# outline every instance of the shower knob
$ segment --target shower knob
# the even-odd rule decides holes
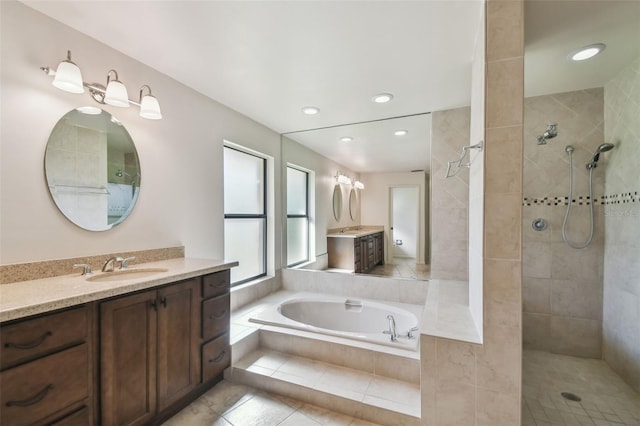
[[[535,218],[532,223],[532,227],[534,231],[543,231],[547,229],[548,225],[547,221],[543,218]]]

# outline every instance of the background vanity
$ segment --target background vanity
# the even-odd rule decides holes
[[[2,390],[0,424],[110,425],[157,424],[185,406],[222,379],[222,371],[230,365],[229,328],[230,308],[229,271],[237,262],[177,258],[143,265],[161,271],[144,278],[122,278],[117,271],[93,276],[69,275],[2,285],[0,307],[0,386]],[[97,282],[86,281],[99,277]]]

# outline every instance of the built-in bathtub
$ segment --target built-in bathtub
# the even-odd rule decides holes
[[[251,322],[294,329],[390,346],[405,349],[416,350],[421,320],[421,315],[416,306],[397,303],[388,303],[366,299],[351,298],[305,293],[298,293],[251,316]],[[389,333],[389,315],[393,316],[395,323],[398,338],[393,342]],[[412,338],[408,336],[410,329]]]

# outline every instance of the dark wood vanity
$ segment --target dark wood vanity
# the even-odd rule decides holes
[[[371,271],[375,265],[384,264],[384,231],[364,233],[360,235],[356,233],[348,234],[327,234],[328,264],[329,268],[335,268],[351,270],[357,273],[366,273]]]
[[[0,383],[1,395],[0,424],[5,425],[127,425],[160,424],[222,379],[223,370],[230,365],[229,329],[230,311],[230,270],[227,269],[172,282],[148,289],[3,323],[0,329]]]

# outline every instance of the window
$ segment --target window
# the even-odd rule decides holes
[[[287,266],[294,266],[309,260],[309,199],[308,195],[309,181],[309,173],[290,166],[287,169],[287,243]]]
[[[225,145],[224,150],[224,248],[225,258],[239,261],[239,266],[231,269],[231,279],[232,285],[240,284],[262,276],[266,276],[267,242],[267,232],[266,159]]]

